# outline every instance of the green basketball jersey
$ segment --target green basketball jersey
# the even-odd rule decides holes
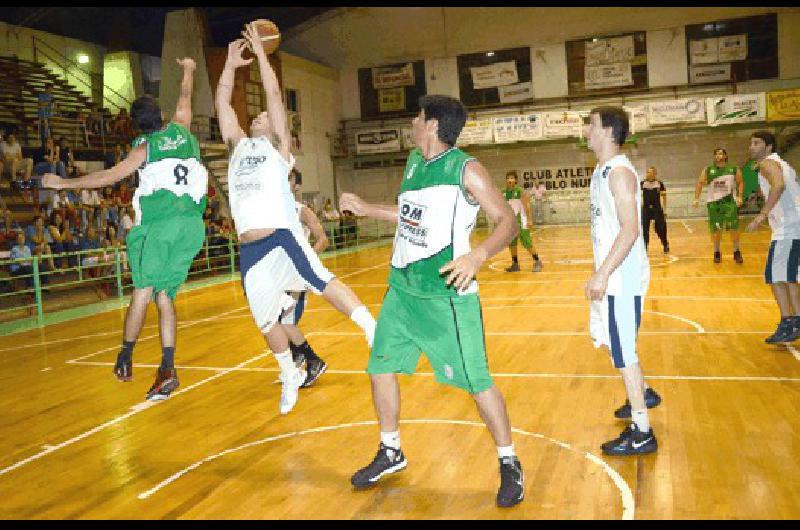
[[[147,149],[147,159],[139,171],[139,185],[132,201],[136,214],[136,224],[144,224],[163,219],[182,215],[201,216],[205,210],[208,179],[206,168],[202,165],[198,140],[188,129],[174,122],[170,122],[161,130],[139,136],[131,143],[134,148],[144,143]]]
[[[477,285],[475,281],[464,291],[458,292],[452,287],[445,286],[446,275],[440,275],[439,268],[454,259],[470,252],[469,238],[480,206],[469,195],[463,184],[463,175],[466,164],[474,158],[459,149],[453,147],[430,160],[426,160],[418,148],[410,152],[404,173],[398,198],[398,224],[395,236],[389,282],[390,286],[420,297],[445,297],[477,292]]]
[[[712,164],[707,167],[706,172],[708,186],[707,197],[707,202],[715,202],[732,195],[735,182],[735,177],[737,170],[737,166],[729,164],[720,168],[716,164]]]
[[[516,217],[518,222],[522,228],[527,228],[527,217],[524,206],[522,201],[527,199],[521,187],[517,186],[511,189],[504,188],[503,195],[509,204]]]

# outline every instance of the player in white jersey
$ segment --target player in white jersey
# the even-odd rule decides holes
[[[306,290],[301,291],[290,291],[286,293],[289,298],[279,321],[284,328],[289,338],[289,345],[294,362],[299,366],[305,363],[307,376],[301,388],[309,387],[327,370],[327,364],[315,352],[298,326],[306,305]],[[295,200],[295,208],[300,220],[304,237],[308,240],[312,235],[315,242],[312,248],[318,254],[324,251],[329,245],[329,241],[323,227],[315,213],[310,208]],[[296,193],[302,183],[302,174],[294,168],[289,175],[290,188],[293,194]]]
[[[246,26],[245,38],[230,42],[226,64],[220,77],[216,95],[216,108],[222,136],[230,152],[228,179],[231,212],[239,238],[242,282],[255,323],[264,335],[280,367],[282,386],[280,412],[285,415],[293,408],[307,374],[293,362],[286,332],[278,320],[284,308],[285,292],[308,289],[322,296],[362,328],[371,347],[376,321],[364,305],[351,290],[326,269],[303,236],[287,176],[295,163],[290,150],[290,138],[282,92],[274,71],[265,53],[255,25],[251,23]],[[245,60],[242,55],[246,46],[257,56],[268,108],[252,120],[249,136],[245,134],[230,103],[236,68],[249,65],[253,59]]]
[[[598,163],[592,177],[590,191],[590,215],[595,271],[586,285],[586,296],[590,301],[590,334],[596,347],[608,347],[614,367],[620,369],[628,397],[626,404],[614,414],[618,417],[631,417],[632,423],[615,439],[602,444],[602,452],[611,455],[630,455],[654,452],[657,448],[657,442],[649,421],[647,409],[658,405],[660,397],[645,384],[636,349],[638,330],[641,320],[641,307],[649,284],[650,268],[641,230],[641,198],[640,179],[628,158],[619,152],[629,132],[628,115],[623,109],[614,107],[599,107],[591,111],[584,133],[589,147],[596,155]]]
[[[746,228],[748,232],[754,231],[767,219],[772,232],[771,242],[767,257],[765,272],[766,283],[770,285],[781,314],[781,319],[776,332],[765,340],[768,343],[782,343],[791,342],[800,337],[800,290],[798,286],[798,270],[800,266],[800,187],[795,170],[774,151],[776,146],[774,134],[767,131],[757,131],[751,135],[749,151],[752,158],[757,161],[759,185],[766,201],[761,211]]]

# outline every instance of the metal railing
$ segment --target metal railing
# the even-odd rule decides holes
[[[125,246],[110,246],[97,249],[49,254],[34,255],[29,258],[0,260],[0,321],[10,321],[35,317],[36,324],[43,325],[48,302],[57,301],[57,293],[88,287],[93,288],[102,300],[116,298],[121,301],[134,289]],[[217,234],[206,237],[203,247],[194,259],[189,272],[189,281],[221,275],[232,275],[239,271],[239,245],[234,235]],[[328,251],[321,253],[323,258],[343,249],[351,248],[392,238],[394,234],[394,224],[375,220],[357,219],[356,224],[336,221],[324,221],[329,243]],[[62,305],[69,305],[69,301],[62,299]],[[17,267],[30,267],[23,270]]]

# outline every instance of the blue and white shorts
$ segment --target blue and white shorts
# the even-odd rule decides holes
[[[766,262],[765,273],[765,280],[767,284],[780,283],[798,283],[798,271],[800,267],[800,240],[796,239],[787,239],[785,240],[773,240],[770,245]]]
[[[306,301],[306,291],[294,291],[286,293],[284,308],[279,320],[279,324],[297,326],[304,312]]]
[[[268,332],[279,320],[287,305],[287,291],[301,291],[310,290],[316,294],[321,294],[334,276],[322,263],[307,241],[288,229],[278,229],[268,237],[253,242],[241,244],[240,251],[241,272],[243,286],[255,323],[263,333]]]
[[[639,361],[636,349],[638,331],[641,321],[642,296],[624,295],[607,295],[600,301],[591,301],[590,306],[590,334],[595,347],[607,346],[610,351],[613,365],[616,368],[624,368],[635,364]]]

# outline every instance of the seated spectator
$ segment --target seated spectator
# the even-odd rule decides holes
[[[331,199],[327,199],[323,207],[322,216],[322,220],[336,220],[340,217],[337,211],[333,207]]]
[[[65,252],[70,253],[67,260],[68,265],[71,267],[77,266],[77,259],[75,255],[80,249],[79,239],[75,228],[69,218],[64,218],[60,232],[62,244]]]
[[[104,250],[105,244],[104,238],[99,237],[98,233],[95,227],[90,225],[87,229],[86,234],[80,240],[79,244],[82,252],[81,257],[81,266],[86,268],[89,277],[95,279],[99,278],[102,269],[108,261],[108,256]],[[101,285],[95,282],[95,290],[101,300],[105,300],[107,296]]]
[[[47,228],[50,234],[51,241],[50,246],[54,254],[59,255],[60,268],[64,269],[68,267],[68,259],[64,254],[68,252],[77,250],[77,248],[68,245],[66,241],[71,240],[66,231],[64,224],[64,220],[60,213],[54,212],[51,217],[51,221]],[[68,224],[67,229],[71,229]]]
[[[101,198],[101,207],[105,208],[106,215],[105,220],[117,224],[119,220],[119,201],[118,197],[114,192],[111,186],[103,187]]]
[[[106,124],[104,118],[100,109],[96,107],[92,107],[91,111],[87,117],[86,122],[88,132],[95,135],[100,135],[108,132],[108,124]]]
[[[10,263],[10,272],[12,277],[15,278],[22,276],[24,277],[24,283],[27,289],[32,290],[34,287],[32,259],[30,248],[26,245],[24,233],[20,232],[17,236],[16,241],[16,245],[11,248],[10,257],[11,260],[25,260]],[[33,303],[33,296],[29,295],[28,300],[28,304]]]
[[[54,142],[51,136],[45,139],[44,145],[35,151],[33,159],[34,163],[33,176],[41,176],[47,173],[56,173],[63,178],[67,178],[66,167],[60,160],[59,147]]]
[[[47,259],[47,263],[50,270],[55,271],[56,269],[54,262],[52,249],[50,245],[54,242],[49,230],[45,228],[43,216],[37,214],[34,218],[33,225],[29,225],[26,229],[26,236],[28,240],[28,246],[33,254]]]
[[[53,213],[57,213],[61,214],[62,218],[68,218],[72,221],[73,225],[78,225],[79,221],[78,209],[73,197],[68,194],[66,190],[62,189],[54,193],[48,205],[47,213],[52,216]]]
[[[79,208],[81,211],[81,231],[85,232],[90,222],[94,222],[96,218],[95,210],[99,209],[101,205],[101,199],[96,189],[80,189]]]
[[[66,173],[70,178],[74,178],[77,172],[77,170],[71,149],[65,137],[62,136],[59,140],[58,149],[59,147],[59,159],[66,169]]]
[[[30,181],[33,169],[33,160],[30,158],[23,158],[21,145],[18,142],[15,134],[11,133],[0,144],[4,162],[3,174],[9,176],[10,180],[18,183]],[[30,202],[30,195],[27,199],[23,192],[23,198]]]
[[[133,220],[129,212],[129,208],[125,206],[120,208],[119,236],[124,242],[133,225]]]
[[[128,138],[133,135],[132,121],[125,108],[120,108],[119,112],[112,122],[111,129],[112,134]]]
[[[16,221],[12,219],[12,213],[9,209],[5,207],[5,204],[0,196],[0,244],[13,243],[16,239],[18,233],[23,232],[20,226]]]
[[[132,205],[133,192],[128,184],[127,180],[122,180],[116,193],[117,204],[120,208],[124,207],[128,207]]]

